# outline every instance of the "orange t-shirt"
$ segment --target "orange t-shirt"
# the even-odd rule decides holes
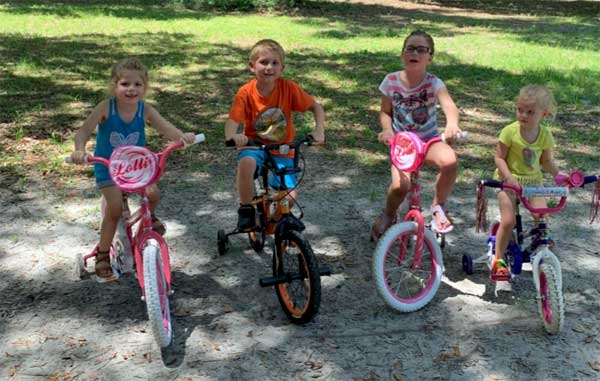
[[[261,141],[265,143],[291,143],[295,137],[295,131],[292,119],[292,112],[304,112],[315,102],[314,98],[301,89],[294,81],[280,78],[276,82],[273,90],[270,95],[262,98],[256,87],[256,79],[251,80],[240,88],[235,97],[229,113],[229,118],[239,123],[244,123],[244,134],[251,139]]]

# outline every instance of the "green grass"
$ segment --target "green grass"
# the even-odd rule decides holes
[[[600,139],[599,119],[600,113],[600,25],[593,3],[548,1],[529,6],[479,1],[426,1],[465,9],[449,12],[442,8],[397,9],[389,6],[304,1],[296,11],[283,14],[212,13],[167,6],[159,2],[52,2],[4,1],[0,3],[0,171],[4,186],[23,182],[23,178],[36,173],[69,177],[74,169],[61,165],[59,159],[70,151],[73,133],[97,102],[104,98],[111,64],[127,55],[139,56],[150,68],[152,90],[148,97],[168,119],[186,131],[204,131],[208,136],[207,152],[217,162],[222,154],[223,124],[235,91],[251,77],[246,64],[249,47],[257,40],[266,37],[278,39],[287,50],[286,76],[294,79],[326,106],[328,120],[328,139],[334,151],[330,158],[341,157],[346,163],[370,170],[381,170],[384,149],[377,143],[379,94],[377,88],[386,73],[400,68],[399,52],[404,36],[415,27],[427,30],[435,37],[436,51],[431,71],[443,79],[457,104],[465,111],[460,124],[477,138],[460,150],[464,181],[493,169],[492,147],[499,129],[513,118],[514,100],[520,87],[528,83],[545,83],[553,89],[560,108],[552,127],[560,144],[556,156],[566,166],[597,170],[596,148]],[[302,132],[312,127],[312,117],[299,115],[295,121]],[[206,164],[187,167],[199,171],[208,170]]]

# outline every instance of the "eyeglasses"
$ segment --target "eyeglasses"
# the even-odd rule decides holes
[[[409,45],[405,47],[404,52],[407,53],[413,53],[417,52],[419,54],[424,54],[429,53],[431,49],[429,47],[425,46],[417,46]]]

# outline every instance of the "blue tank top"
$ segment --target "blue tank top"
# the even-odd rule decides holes
[[[98,125],[95,150],[94,155],[109,159],[114,149],[126,145],[146,146],[145,145],[144,101],[139,101],[137,110],[135,116],[131,122],[127,123],[122,120],[119,114],[117,107],[116,99],[112,96],[109,101],[109,111],[108,118],[105,122]],[[94,172],[97,183],[102,183],[110,180],[107,168],[101,164],[94,164]]]

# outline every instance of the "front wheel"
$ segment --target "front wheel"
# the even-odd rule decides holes
[[[393,226],[381,237],[376,247],[373,259],[373,272],[378,292],[389,306],[401,312],[410,312],[418,310],[428,304],[436,294],[441,282],[443,267],[442,254],[434,233],[425,228],[420,267],[413,266],[415,254],[418,223],[410,221],[400,223]]]
[[[147,309],[149,320],[154,337],[161,348],[169,346],[172,340],[172,325],[168,295],[168,289],[161,255],[159,245],[155,240],[149,240],[143,251],[143,257],[144,263],[143,267],[144,281],[144,290]]]
[[[557,269],[549,261],[539,264],[539,272],[538,277],[539,281],[538,300],[538,306],[541,319],[547,332],[551,334],[556,334],[560,332],[562,328],[564,319],[564,304],[562,291],[558,281],[560,274],[557,273]]]
[[[276,293],[279,301],[285,313],[292,322],[298,324],[309,322],[318,311],[320,303],[321,287],[318,263],[310,245],[300,232],[288,229],[276,243],[276,249],[273,256],[273,275],[277,277],[282,275],[286,277],[286,281],[275,286]]]

